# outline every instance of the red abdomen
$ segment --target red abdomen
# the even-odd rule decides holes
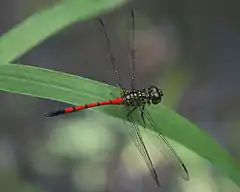
[[[110,105],[119,105],[123,104],[123,99],[121,97],[117,97],[116,99],[104,101],[102,102],[97,102],[83,105],[77,106],[75,106],[59,110],[58,110],[51,112],[45,114],[45,116],[50,117],[56,116],[61,114],[70,113],[81,110],[88,108],[97,107],[95,106]]]

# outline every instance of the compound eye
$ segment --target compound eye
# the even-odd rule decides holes
[[[163,94],[161,89],[155,86],[151,86],[150,88],[149,86],[149,89],[151,93],[151,100],[153,104],[157,104],[161,102]]]
[[[161,102],[161,96],[156,93],[153,97],[152,99],[152,103],[155,104],[157,104]]]
[[[151,100],[152,104],[157,104],[161,102],[163,94],[162,90],[156,86],[150,86],[148,90],[149,90],[151,96]]]

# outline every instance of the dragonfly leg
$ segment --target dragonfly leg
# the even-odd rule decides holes
[[[129,120],[130,115],[139,107],[137,106],[136,106],[130,110],[127,115],[127,116]]]
[[[142,105],[141,109],[142,107],[141,112],[141,117],[143,121],[144,127],[145,128],[146,127],[146,123],[144,113],[145,105]]]

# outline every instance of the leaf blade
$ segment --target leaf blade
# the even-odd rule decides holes
[[[45,69],[34,67],[12,64],[14,65],[0,65],[0,90],[44,98],[60,101],[77,105],[90,102],[99,101],[111,98],[112,97],[106,93],[109,93],[109,87],[102,83],[63,73]],[[161,130],[164,134],[166,136],[178,142],[197,153],[199,155],[207,159],[216,167],[221,171],[226,174],[236,183],[240,186],[240,166],[218,143],[192,123],[169,109],[162,106],[160,107],[153,107],[148,111],[157,124],[162,125]],[[93,109],[114,117],[124,119],[125,115],[119,106],[106,106],[102,107],[97,107]],[[117,89],[112,87],[112,92],[117,92]],[[141,125],[143,123],[139,120],[137,123]]]
[[[100,0],[96,1],[90,0],[69,0],[57,4],[54,6],[37,13],[27,19],[5,34],[0,38],[0,60],[4,62],[9,62],[13,61],[31,49],[35,46],[39,44],[47,38],[56,33],[62,29],[70,25],[79,20],[85,20],[91,17],[93,17],[101,13],[116,8],[129,0]]]

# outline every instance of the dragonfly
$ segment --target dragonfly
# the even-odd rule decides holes
[[[148,113],[145,106],[157,105],[161,102],[164,94],[161,88],[157,86],[150,86],[147,88],[137,89],[135,85],[135,49],[134,45],[135,27],[135,12],[133,8],[131,8],[131,19],[130,21],[131,25],[130,29],[128,43],[129,41],[129,63],[130,85],[130,89],[125,89],[121,84],[119,71],[115,64],[115,59],[112,51],[109,37],[104,23],[101,17],[98,21],[102,30],[106,42],[106,46],[108,50],[108,61],[110,65],[115,73],[116,79],[116,85],[119,89],[120,93],[118,97],[104,101],[100,101],[82,105],[74,106],[45,113],[45,117],[52,117],[60,115],[65,114],[71,113],[89,108],[97,107],[107,105],[124,105],[126,110],[127,110],[126,115],[125,122],[130,136],[137,149],[144,159],[152,177],[158,187],[161,186],[157,173],[154,167],[148,151],[146,147],[138,125],[134,119],[134,113],[140,116],[142,120],[145,130],[147,127],[151,130],[156,133],[158,142],[157,146],[160,151],[167,159],[182,178],[188,181],[189,179],[189,174],[187,169],[184,163],[178,155],[165,137],[161,130],[158,126],[153,120]],[[147,135],[150,133],[146,131]]]

